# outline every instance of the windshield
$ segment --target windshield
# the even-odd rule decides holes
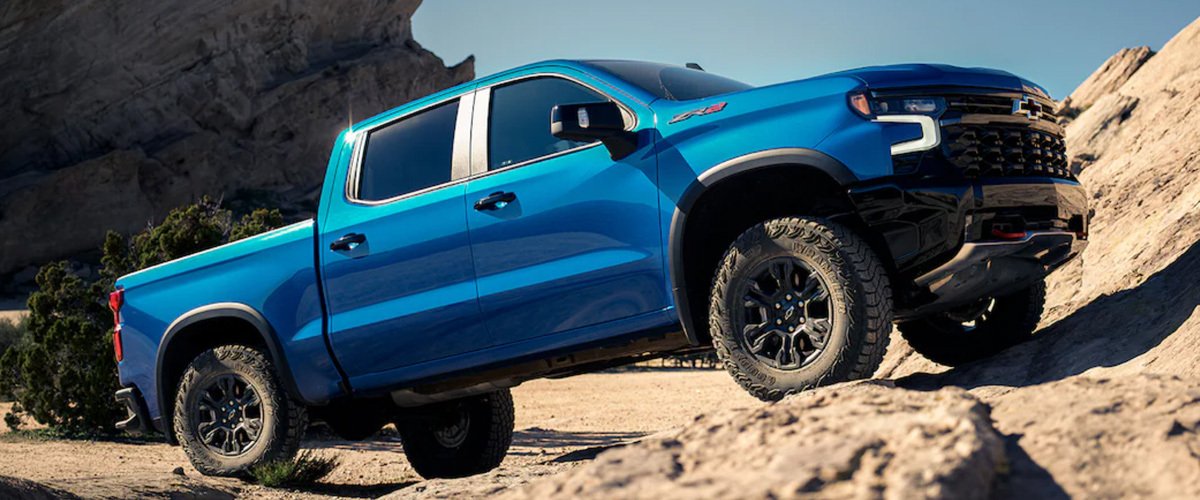
[[[752,86],[735,80],[701,71],[673,65],[630,61],[588,61],[586,64],[602,69],[660,98],[675,101],[698,99],[753,88]]]

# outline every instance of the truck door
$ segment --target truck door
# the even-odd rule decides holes
[[[638,151],[616,162],[601,143],[575,143],[552,137],[548,123],[553,105],[613,100],[584,81],[592,81],[585,75],[538,74],[478,89],[471,163],[474,175],[466,186],[467,214],[481,307],[492,339],[499,345],[644,315],[665,309],[669,302],[665,282],[656,180],[656,161],[648,132],[641,135]],[[638,121],[637,103],[624,104],[630,126]],[[649,110],[642,107],[641,130],[652,126]]]
[[[492,345],[478,308],[475,277],[466,224],[465,178],[470,172],[465,154],[468,150],[473,94],[469,93],[423,107],[355,132],[356,140],[344,189],[330,197],[327,219],[322,225],[318,249],[329,317],[330,344],[355,389],[379,387],[395,381],[387,371]]]

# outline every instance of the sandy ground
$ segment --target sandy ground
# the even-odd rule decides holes
[[[585,375],[566,379],[531,381],[513,390],[516,407],[516,435],[508,456],[494,477],[509,484],[572,468],[601,449],[690,422],[700,413],[727,408],[746,407],[761,404],[737,387],[723,370],[653,370]],[[369,498],[410,489],[415,495],[426,487],[407,463],[397,438],[385,432],[382,437],[370,442],[308,441],[304,447],[318,453],[337,455],[342,464],[319,487],[306,491],[270,490],[236,480],[204,478],[191,468],[180,449],[159,443],[140,444],[76,441],[33,441],[11,437],[0,437],[0,475],[24,478],[89,498],[174,497],[181,495],[214,498]],[[171,473],[176,467],[183,467],[184,476]],[[7,405],[1,405],[0,412],[7,412]]]

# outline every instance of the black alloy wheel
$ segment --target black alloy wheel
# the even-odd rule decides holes
[[[781,370],[794,370],[809,365],[823,352],[834,321],[830,314],[828,287],[821,276],[804,262],[794,257],[786,256],[765,261],[751,272],[751,279],[746,281],[743,306],[736,316],[740,320],[734,325],[741,333],[746,347],[760,361],[773,368]]]
[[[263,426],[262,402],[257,392],[245,379],[235,374],[228,374],[215,379],[203,389],[203,393],[193,410],[197,433],[205,447],[222,456],[236,456],[244,453],[254,446],[260,437]]]

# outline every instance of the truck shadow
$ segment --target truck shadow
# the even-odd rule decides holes
[[[1173,262],[1136,287],[1100,297],[1037,333],[1032,340],[1012,348],[994,357],[954,368],[941,374],[917,373],[897,379],[897,386],[920,390],[932,390],[949,385],[970,389],[985,386],[1023,387],[1056,381],[1082,373],[1094,367],[1114,367],[1130,361],[1150,351],[1176,332],[1194,313],[1200,302],[1200,242],[1196,242]]]
[[[590,459],[607,449],[622,446],[644,436],[644,432],[584,432],[562,431],[532,427],[516,431],[509,454],[519,456],[546,455],[549,460],[555,462],[570,462]],[[563,453],[565,451],[572,448],[576,449]]]

